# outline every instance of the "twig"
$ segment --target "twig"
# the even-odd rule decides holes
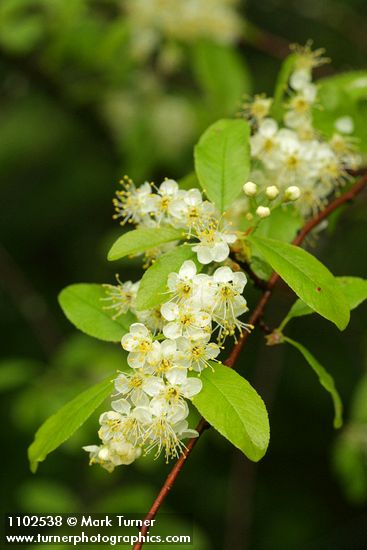
[[[196,429],[200,435],[196,438],[190,439],[185,450],[177,460],[167,477],[159,493],[145,518],[147,520],[152,520],[156,515],[173,485],[202,433],[210,426],[206,420],[202,417]],[[367,186],[367,172],[363,177],[348,190],[343,194],[335,199],[326,207],[306,223],[291,244],[299,246],[308,234],[333,212],[343,204],[349,202],[361,192]],[[249,324],[255,325],[259,323],[276,284],[280,278],[277,273],[273,273],[268,283],[268,288],[263,293],[249,320]],[[249,336],[249,332],[244,332],[233,348],[229,356],[223,363],[230,368],[233,368]],[[149,528],[148,526],[143,526],[140,531],[140,540],[134,545],[133,550],[141,550],[144,543],[144,538]]]

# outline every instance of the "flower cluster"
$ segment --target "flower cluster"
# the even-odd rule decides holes
[[[138,322],[131,325],[129,333],[122,337],[121,346],[128,352],[127,361],[131,371],[118,374],[114,382],[116,395],[111,410],[101,414],[99,436],[102,442],[101,446],[89,446],[84,449],[90,453],[90,463],[99,463],[110,472],[119,464],[129,464],[141,455],[143,449],[146,454],[154,450],[157,457],[163,452],[167,460],[178,456],[184,447],[183,439],[197,436],[197,432],[188,427],[187,417],[189,413],[188,401],[202,389],[201,372],[208,367],[213,368],[209,361],[215,360],[226,337],[251,328],[238,318],[248,310],[246,301],[242,294],[247,280],[244,272],[234,272],[227,266],[218,267],[211,275],[197,272],[196,264],[192,261],[185,261],[179,271],[170,274],[167,283],[169,299],[155,310],[142,312],[135,309],[135,301],[139,283],[126,282],[115,285],[106,285],[110,307],[116,312],[116,316],[123,314],[129,309],[137,316]],[[216,336],[216,342],[210,340]]]
[[[303,48],[296,48],[294,55],[294,65],[288,81],[288,98],[282,107],[283,115],[281,124],[271,116],[272,99],[257,95],[254,100],[244,105],[244,112],[252,126],[251,151],[254,162],[251,178],[257,185],[257,190],[251,194],[245,192],[248,196],[257,197],[251,206],[247,201],[244,208],[250,213],[260,206],[260,215],[275,206],[274,200],[293,200],[299,196],[296,206],[305,218],[324,205],[329,195],[345,182],[348,176],[348,169],[356,167],[359,159],[354,151],[349,137],[336,132],[329,141],[323,140],[313,126],[312,110],[317,107],[317,87],[312,81],[312,69],[327,61],[322,50],[312,51],[308,45]],[[353,130],[353,125],[338,120],[335,128],[348,133]]]
[[[191,42],[203,37],[212,39],[217,42],[230,43],[237,39],[241,31],[241,20],[235,9],[238,0],[125,0],[124,4],[133,33],[133,49],[138,57],[144,57],[152,52],[160,43],[162,39],[175,40],[186,43]]]
[[[121,182],[123,188],[116,193],[116,197],[113,202],[115,209],[115,219],[120,219],[122,224],[130,222],[139,226],[152,227],[168,225],[178,228],[182,228],[188,238],[196,238],[199,242],[192,248],[197,253],[199,262],[205,265],[214,262],[222,262],[227,259],[230,251],[229,244],[233,244],[237,238],[236,232],[228,231],[222,223],[214,204],[204,199],[199,189],[193,188],[186,191],[181,189],[175,180],[167,179],[161,183],[158,188],[147,182],[137,188],[129,178],[125,177]],[[157,250],[150,251],[150,260],[170,247],[175,247],[175,242]]]

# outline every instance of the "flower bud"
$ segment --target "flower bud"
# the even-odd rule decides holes
[[[273,200],[278,196],[279,192],[279,190],[277,186],[273,185],[274,186],[268,186],[266,189],[266,195],[268,199]]]
[[[253,214],[251,212],[247,212],[245,218],[246,216],[247,221],[252,221],[253,219]]]
[[[269,208],[267,207],[262,206],[258,206],[258,207],[256,210],[256,214],[261,218],[265,218],[269,216],[271,212]]]
[[[243,186],[243,190],[246,196],[250,197],[254,197],[257,193],[257,185],[254,183],[250,181],[247,181]]]
[[[284,196],[286,200],[293,201],[297,200],[300,197],[301,193],[299,187],[295,186],[289,186],[285,191]]]

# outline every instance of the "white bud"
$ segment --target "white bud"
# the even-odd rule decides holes
[[[257,185],[254,183],[250,181],[247,181],[243,186],[243,190],[246,196],[250,197],[254,197],[257,193]]]
[[[257,210],[256,208],[256,213],[260,218],[264,218],[268,217],[271,213],[270,209],[267,207],[262,206],[258,206]]]
[[[273,185],[274,186],[268,186],[266,189],[266,196],[271,200],[275,199],[278,195],[279,194],[279,190],[277,186]]]
[[[299,187],[295,186],[289,186],[285,191],[285,192],[284,196],[286,200],[293,201],[297,200],[300,197],[301,193]]]

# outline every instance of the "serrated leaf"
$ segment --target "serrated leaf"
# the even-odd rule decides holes
[[[335,278],[323,264],[313,256],[304,250],[293,245],[270,239],[250,235],[248,239],[262,256],[289,286],[308,306],[327,319],[333,322],[341,331],[347,326],[350,316],[350,311],[348,303]]]
[[[44,461],[48,454],[57,448],[73,434],[89,417],[108,396],[113,390],[113,375],[83,392],[74,398],[53,415],[47,419],[37,431],[33,442],[28,449],[28,455],[32,472],[35,473],[38,467],[38,463]]]
[[[343,408],[340,396],[336,389],[334,381],[331,375],[326,370],[306,348],[299,343],[287,337],[283,337],[285,341],[297,349],[303,356],[308,363],[318,376],[320,383],[331,395],[334,407],[334,428],[340,428],[342,424],[342,414]]]
[[[114,320],[113,315],[110,310],[106,309],[108,302],[103,301],[107,296],[106,292],[102,285],[96,284],[79,283],[71,285],[62,290],[58,297],[60,305],[64,313],[71,323],[75,325],[78,329],[90,336],[106,341],[119,342],[124,334],[128,332],[130,325],[135,321],[135,317],[130,311],[118,317]]]
[[[367,281],[361,278],[344,276],[346,277],[335,277],[336,281],[346,298],[351,311],[352,310],[359,306],[364,301],[367,299]],[[291,319],[307,315],[314,313],[314,310],[305,304],[302,300],[298,299],[292,306],[286,317],[284,319],[278,329],[282,331],[286,325]]]
[[[246,380],[233,370],[219,363],[211,362],[214,371],[208,368],[202,372],[201,377],[203,388],[191,401],[208,422],[251,460],[256,462],[264,456],[268,446],[270,434],[268,417],[265,405],[261,398],[252,386]]]
[[[200,184],[207,196],[222,213],[235,200],[241,191],[243,185],[246,181],[250,170],[250,154],[249,141],[250,131],[247,122],[243,120],[233,120],[221,119],[212,125],[204,132],[195,148],[195,168]]]
[[[138,254],[157,247],[163,244],[170,242],[181,240],[184,236],[183,230],[176,229],[169,227],[155,227],[153,228],[141,228],[129,231],[118,238],[112,246],[108,254],[108,260],[111,261],[117,260],[125,256]]]
[[[199,269],[201,265],[196,261],[196,253],[194,253],[189,245],[184,244],[165,254],[159,257],[146,271],[143,276],[140,283],[135,306],[137,310],[146,310],[155,307],[169,299],[167,292],[167,283],[168,275],[173,272],[178,272],[184,261],[190,260],[194,261]]]

